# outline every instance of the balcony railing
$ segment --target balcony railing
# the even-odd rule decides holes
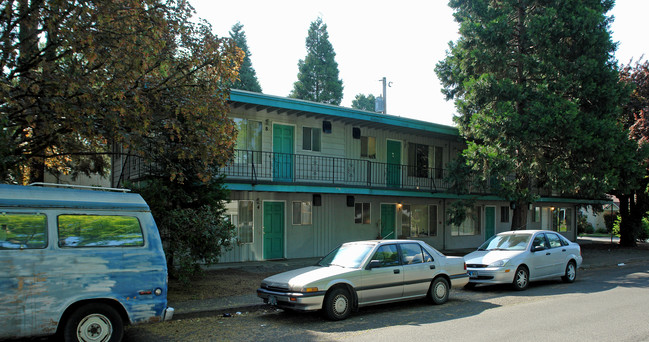
[[[287,184],[320,185],[343,187],[357,187],[395,189],[402,189],[435,192],[447,190],[450,186],[445,180],[446,176],[446,170],[437,168],[428,168],[378,162],[367,160],[322,156],[305,155],[242,150],[236,150],[233,161],[223,170],[227,177],[227,182],[239,182],[257,184]]]

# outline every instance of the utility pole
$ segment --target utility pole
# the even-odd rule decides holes
[[[392,82],[387,82],[386,77],[383,77],[382,80],[378,80],[381,82],[382,82],[382,110],[383,114],[387,114],[387,97],[386,87],[391,87]]]

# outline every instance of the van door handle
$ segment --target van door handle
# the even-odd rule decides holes
[[[434,265],[430,265],[430,269],[434,269],[437,267]]]
[[[546,255],[551,255],[551,253],[549,252],[547,252]]]
[[[393,272],[395,274],[399,274],[400,272],[400,270],[398,269],[394,269]]]

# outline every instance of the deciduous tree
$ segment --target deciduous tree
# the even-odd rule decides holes
[[[352,102],[352,108],[364,110],[374,112],[375,110],[375,103],[376,99],[374,95],[370,93],[367,97],[363,94],[357,94]]]
[[[216,37],[207,23],[190,21],[194,12],[188,2],[181,0],[91,0],[57,1],[2,0],[0,4],[0,119],[2,126],[0,133],[0,178],[5,181],[22,183],[41,179],[44,171],[70,173],[107,173],[111,143],[121,145],[151,163],[157,163],[171,179],[182,181],[188,163],[203,179],[210,178],[208,170],[227,161],[232,155],[235,130],[228,114],[229,85],[235,79],[243,54],[231,40]],[[179,164],[167,163],[157,158],[172,153]]]
[[[620,165],[622,172],[622,181],[612,192],[620,201],[620,244],[626,246],[635,246],[637,238],[641,236],[643,227],[642,220],[646,217],[649,210],[649,195],[648,191],[649,179],[649,60],[643,63],[637,62],[633,65],[630,63],[621,69],[620,76],[621,80],[634,88],[629,101],[623,108],[620,123],[629,130],[629,139],[632,144],[632,153],[624,165]]]
[[[454,10],[454,17],[460,25],[460,39],[451,43],[445,59],[437,64],[436,71],[443,85],[444,94],[455,101],[458,115],[455,120],[468,145],[463,152],[467,162],[463,166],[472,169],[471,177],[491,186],[499,195],[513,202],[515,208],[512,219],[512,229],[526,228],[528,207],[541,195],[536,189],[549,189],[561,195],[580,198],[600,198],[620,180],[618,166],[623,163],[614,146],[626,139],[625,132],[616,122],[620,106],[628,94],[626,88],[619,82],[616,62],[613,57],[616,45],[611,41],[609,25],[612,19],[605,14],[613,7],[613,1],[605,0],[572,1],[568,0],[452,0],[448,3]]]
[[[322,18],[318,17],[315,21],[311,23],[306,40],[307,55],[304,60],[299,60],[298,65],[299,70],[298,75],[298,80],[294,84],[294,88],[288,97],[330,104],[339,105],[343,97],[343,82],[339,77],[338,63],[335,60],[335,53],[332,45],[329,41],[329,36],[327,30],[327,25],[323,23]]]

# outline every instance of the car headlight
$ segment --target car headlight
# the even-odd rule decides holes
[[[506,265],[509,260],[510,259],[503,259],[494,262],[488,265],[488,267],[502,267]]]

